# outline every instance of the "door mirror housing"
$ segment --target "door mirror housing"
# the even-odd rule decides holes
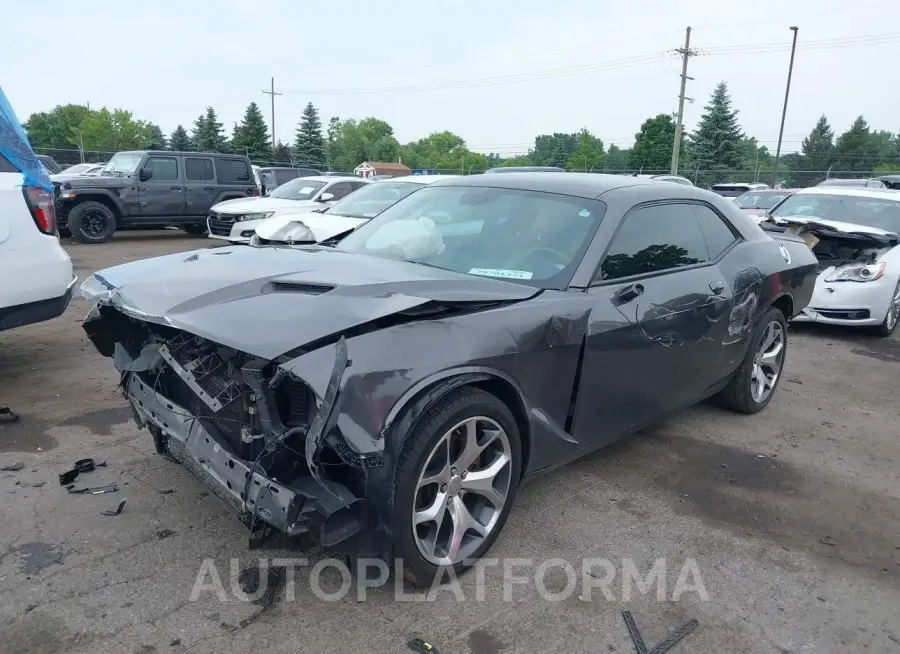
[[[139,174],[139,181],[145,182],[151,179],[153,175],[152,169],[148,168],[143,168]]]
[[[334,194],[333,194],[329,192],[325,192],[320,195],[317,200],[319,202],[326,202],[330,201],[334,199]]]

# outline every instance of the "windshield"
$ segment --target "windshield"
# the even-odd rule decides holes
[[[385,181],[367,185],[352,193],[342,200],[334,204],[326,213],[333,215],[365,219],[373,218],[395,203],[425,186],[424,184],[411,182],[393,182]]]
[[[65,174],[69,174],[76,175],[81,174],[87,171],[93,167],[93,164],[82,163],[80,164],[76,164],[63,171]]]
[[[104,174],[128,176],[134,174],[143,157],[143,153],[118,153],[113,156],[103,169]]]
[[[312,199],[318,191],[322,189],[326,184],[325,182],[317,181],[301,178],[296,178],[278,187],[267,195],[269,197],[302,201]]]
[[[541,192],[483,187],[431,186],[410,195],[360,227],[337,245],[339,250],[404,260],[468,274],[505,279],[547,288],[566,288],[605,211],[605,205],[599,201]]]
[[[751,191],[743,194],[734,200],[736,205],[742,209],[757,209],[768,210],[773,208],[782,200],[792,194],[791,193],[755,192]]]
[[[796,216],[843,222],[875,228],[900,234],[900,198],[896,201],[877,198],[847,195],[805,194],[795,194],[787,199],[771,213],[775,216]]]

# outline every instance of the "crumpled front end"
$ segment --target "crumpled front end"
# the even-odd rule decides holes
[[[111,304],[98,304],[86,318],[84,328],[100,353],[112,357],[122,377],[122,389],[133,408],[137,425],[150,429],[158,452],[179,461],[223,500],[247,525],[267,525],[290,536],[310,533],[325,546],[339,545],[365,529],[367,517],[366,502],[363,496],[363,476],[343,461],[334,448],[325,446],[323,435],[333,428],[332,417],[338,389],[347,363],[345,343],[333,370],[329,391],[319,398],[305,382],[279,368],[278,362],[257,357],[172,327],[127,315]]]

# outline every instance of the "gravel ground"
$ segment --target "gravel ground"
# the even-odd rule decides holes
[[[336,601],[324,601],[312,590],[310,568],[328,556],[311,544],[276,540],[249,552],[245,531],[217,499],[183,468],[154,454],[149,434],[137,430],[117,389],[113,364],[97,355],[79,326],[88,306],[75,300],[65,315],[54,321],[0,334],[0,401],[22,415],[18,424],[0,424],[0,467],[23,463],[22,469],[0,473],[0,651],[86,653],[367,651],[404,652],[409,638],[422,637],[441,652],[633,652],[620,612],[631,609],[649,648],[691,617],[700,621],[675,652],[900,652],[900,501],[897,390],[900,373],[900,341],[813,326],[791,329],[787,369],[777,396],[761,416],[738,416],[707,404],[526,485],[491,555],[506,562],[461,577],[457,585],[411,602],[408,588],[398,598],[393,582],[358,599],[356,588]],[[122,233],[106,246],[67,245],[81,278],[100,268],[140,258],[207,246],[207,242],[172,230]],[[67,494],[56,475],[87,455],[108,464],[78,480],[93,486],[117,482],[119,493],[93,496]],[[644,577],[659,558],[666,561],[662,599],[624,580],[632,567]],[[309,566],[296,568],[293,590],[276,569],[267,571],[259,558],[306,557]],[[615,576],[605,597],[594,576],[582,577],[583,559],[606,559]],[[205,559],[222,582],[224,597],[209,589],[190,596]],[[254,601],[238,600],[239,590],[252,587],[254,573],[269,581],[267,592]],[[503,592],[504,572],[517,557],[533,561],[514,569],[526,581]],[[342,580],[335,568],[314,576],[325,592],[338,591]],[[549,559],[563,559],[578,571],[571,594],[563,567],[537,568]],[[119,516],[100,515],[124,498],[129,501]],[[214,589],[212,571],[200,577]]]

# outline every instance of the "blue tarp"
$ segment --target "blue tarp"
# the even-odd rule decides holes
[[[25,133],[1,87],[0,88],[0,153],[16,168],[23,174],[26,184],[40,186],[52,192],[52,186],[46,170],[37,158],[32,149]]]

